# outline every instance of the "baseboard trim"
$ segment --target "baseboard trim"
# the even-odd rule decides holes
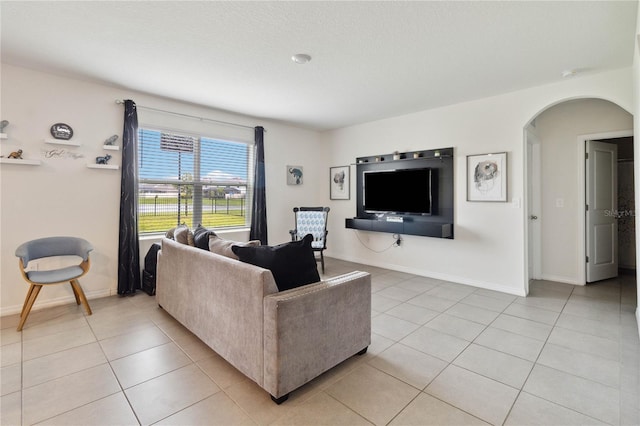
[[[72,294],[71,296],[65,296],[47,300],[40,301],[36,301],[31,311],[35,311],[47,308],[71,303],[75,303],[75,298]],[[113,294],[110,288],[91,292],[84,292],[88,300],[109,296]],[[16,305],[0,308],[0,316],[6,316],[20,313],[22,309],[22,304]]]
[[[372,265],[369,260],[341,254],[330,256],[332,257],[350,262],[359,263],[370,266],[379,267],[395,271],[408,273],[420,276],[458,283],[484,289],[491,290],[514,295],[524,297],[526,296],[525,289],[514,288],[495,283],[476,280],[448,274],[443,274],[435,272],[383,262],[378,262]]]
[[[542,280],[562,283],[582,286],[586,285],[584,284],[586,283],[581,283],[576,280],[575,278],[562,276],[550,275],[546,274],[542,274],[540,279]]]

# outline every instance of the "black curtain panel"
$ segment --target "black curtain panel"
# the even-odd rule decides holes
[[[138,199],[137,162],[138,122],[136,104],[131,100],[125,100],[122,157],[121,189],[120,204],[119,234],[118,271],[118,295],[133,295],[141,286],[141,272],[139,256],[138,221],[137,222]]]
[[[255,143],[254,147],[255,153],[254,157],[255,159],[255,178],[253,198],[250,235],[250,240],[260,240],[263,245],[267,245],[267,221],[266,198],[265,172],[264,149],[264,128],[260,126],[255,127]]]

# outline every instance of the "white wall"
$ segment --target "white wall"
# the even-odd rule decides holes
[[[147,106],[252,126],[262,125],[266,128],[265,145],[269,238],[270,244],[288,241],[293,221],[292,208],[297,205],[316,205],[322,202],[315,183],[326,183],[325,151],[319,143],[319,133],[266,120],[238,115],[169,100],[132,91],[2,64],[1,69],[1,118],[9,120],[8,139],[0,142],[2,156],[21,147],[25,158],[41,159],[41,166],[22,166],[2,164],[0,168],[0,267],[0,315],[19,312],[28,287],[19,274],[15,248],[24,241],[51,235],[72,235],[84,237],[94,245],[91,272],[81,280],[88,298],[115,294],[117,287],[117,260],[120,171],[87,169],[86,164],[94,162],[94,157],[104,154],[101,143],[112,134],[122,135],[123,106],[115,104],[115,99],[133,99],[138,105]],[[51,125],[58,122],[68,123],[74,130],[74,139],[82,143],[78,148],[44,144]],[[54,286],[41,291],[35,308],[74,300],[70,286]],[[286,185],[285,167],[288,163],[304,165],[305,185],[295,187]],[[61,149],[84,158],[75,159],[45,158],[42,150]],[[112,164],[120,164],[121,153],[113,153]],[[150,243],[146,241],[141,245],[142,257]],[[230,237],[249,237],[246,230]]]
[[[81,280],[90,298],[115,293],[117,270],[119,172],[87,169],[85,165],[102,152],[101,144],[109,135],[122,133],[122,106],[114,103],[115,99],[133,98],[138,104],[254,126],[263,125],[266,129],[267,195],[270,244],[286,241],[293,220],[292,207],[305,204],[331,206],[327,255],[524,295],[524,212],[521,207],[523,194],[523,128],[533,118],[551,105],[573,98],[601,98],[610,100],[629,111],[638,106],[638,98],[633,98],[633,81],[637,82],[637,63],[634,77],[630,68],[578,78],[489,98],[340,129],[322,134],[269,121],[218,111],[90,82],[57,76],[3,64],[1,69],[2,97],[2,118],[10,121],[9,136],[0,146],[3,155],[19,147],[25,150],[25,156],[42,159],[42,165],[34,167],[7,165],[0,166],[0,252],[0,314],[19,312],[26,290],[18,271],[14,250],[23,241],[48,235],[67,234],[83,236],[96,246],[91,273]],[[377,254],[361,246],[353,230],[344,229],[344,219],[355,215],[355,178],[351,182],[351,201],[329,201],[328,167],[351,164],[357,156],[445,147],[455,147],[455,240],[405,236],[403,246]],[[466,201],[466,154],[508,151],[509,157],[509,203],[471,203]],[[79,160],[43,158],[41,151],[50,147],[42,142],[54,122],[66,122],[72,126],[83,146],[67,150],[86,156]],[[73,300],[72,292],[63,285],[41,292],[37,307]],[[370,249],[379,250],[392,245],[390,234],[357,232]],[[304,165],[306,183],[298,187],[286,185],[286,164]],[[119,153],[112,161],[120,163]]]
[[[631,68],[627,68],[573,79],[498,96],[340,129],[322,135],[331,150],[329,167],[350,164],[359,156],[445,147],[455,147],[455,240],[406,236],[401,246],[379,254],[364,247],[358,240],[357,235],[370,249],[380,250],[389,246],[392,241],[389,234],[349,230],[344,227],[344,218],[355,216],[355,182],[352,178],[351,201],[331,201],[329,255],[360,262],[522,295],[525,291],[524,248],[524,226],[525,214],[522,207],[524,176],[523,151],[523,129],[528,122],[549,106],[574,98],[601,98],[610,100],[628,111],[633,111]],[[475,203],[466,201],[466,155],[507,151],[509,167],[508,186],[509,203]],[[355,166],[350,173],[354,178]]]
[[[584,263],[583,250],[580,246],[584,247],[584,224],[580,219],[584,212],[584,170],[580,174],[579,163],[584,156],[584,144],[578,144],[578,136],[628,130],[633,130],[633,116],[611,102],[597,99],[582,99],[563,103],[547,109],[536,118],[536,132],[541,142],[542,190],[542,213],[540,217],[542,228],[542,279],[584,285]],[[558,200],[562,205],[558,207]]]

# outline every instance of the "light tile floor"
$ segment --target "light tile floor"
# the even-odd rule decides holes
[[[90,301],[94,314],[86,317],[81,307],[68,305],[32,312],[23,333],[16,332],[17,315],[1,318],[1,372],[0,425],[62,424],[263,425],[272,424],[387,425],[541,424],[545,425],[640,424],[640,346],[634,313],[637,299],[634,278],[624,277],[583,287],[541,281],[532,283],[530,295],[525,298],[328,258],[327,277],[358,269],[372,273],[372,343],[366,355],[353,357],[291,394],[290,399],[279,407],[270,400],[269,395],[227,363],[156,305],[155,298],[140,292],[133,297],[109,297]]]

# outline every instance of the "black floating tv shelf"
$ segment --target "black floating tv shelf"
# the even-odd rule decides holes
[[[345,228],[367,231],[393,233],[442,238],[453,239],[453,224],[449,223],[425,222],[412,221],[396,222],[391,222],[382,220],[355,218],[347,218],[345,221]]]
[[[345,220],[346,228],[366,231],[392,233],[450,239],[454,239],[454,147],[424,150],[356,157],[356,216]],[[369,173],[393,171],[409,171],[413,169],[427,169],[431,170],[429,211],[422,214],[404,214],[399,211],[393,212],[394,205],[390,207],[390,212],[365,209],[364,197],[365,174]],[[382,194],[386,194],[390,197],[397,196],[404,191],[392,191],[385,190]],[[417,190],[408,194],[404,190],[405,197],[421,196]],[[407,207],[399,203],[398,208]],[[412,187],[404,185],[403,189]]]

